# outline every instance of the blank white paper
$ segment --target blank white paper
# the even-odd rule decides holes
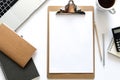
[[[93,19],[92,12],[88,11],[90,12],[87,11],[85,15],[56,15],[56,12],[52,12],[52,10],[49,15],[50,15],[49,18],[49,53],[49,73],[93,73]]]

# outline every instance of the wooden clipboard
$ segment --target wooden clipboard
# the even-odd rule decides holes
[[[47,36],[48,34],[47,39],[47,77],[51,79],[93,79],[95,75],[95,50],[94,35],[94,30],[93,31],[93,73],[51,73],[49,72],[50,68],[49,70],[50,63],[49,62],[50,56],[49,58],[50,54],[50,28],[49,23],[50,25],[49,20],[50,16],[49,12],[52,11],[57,11],[62,7],[64,6],[49,6],[48,9],[48,31]],[[78,7],[84,11],[91,11],[93,16],[92,19],[93,17],[93,21],[92,21],[94,25],[94,9],[93,6],[80,6]],[[94,26],[93,24],[93,30],[94,28]]]

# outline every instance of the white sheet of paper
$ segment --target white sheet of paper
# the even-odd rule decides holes
[[[49,37],[50,35],[49,42],[49,61],[49,73],[93,73],[93,19],[92,12],[88,11],[90,12],[87,11],[85,15],[56,15],[56,12],[52,12],[52,10],[49,15],[50,15],[49,20],[49,30],[50,28]]]

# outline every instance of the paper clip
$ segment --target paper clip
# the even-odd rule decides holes
[[[75,4],[73,0],[69,0],[68,4],[63,8],[65,9],[60,9],[59,12],[58,10],[56,14],[78,14],[85,15],[85,12],[80,9],[78,9],[78,8]]]

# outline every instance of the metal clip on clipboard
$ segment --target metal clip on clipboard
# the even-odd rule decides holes
[[[68,4],[63,8],[65,9],[60,9],[59,12],[58,10],[56,14],[78,14],[85,15],[85,12],[80,9],[77,9],[79,8],[75,5],[73,0],[69,0]]]

